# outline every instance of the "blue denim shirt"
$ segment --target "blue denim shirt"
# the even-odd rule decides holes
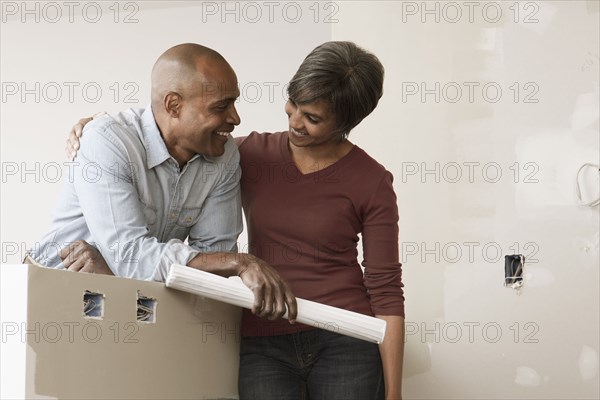
[[[200,252],[237,252],[237,239],[242,230],[242,224],[239,183],[240,175],[239,152],[231,135],[221,157],[208,157],[196,154],[181,170],[176,160],[169,154],[153,116],[152,109],[131,109],[115,115],[102,117],[87,124],[84,129],[77,158],[69,166],[68,178],[54,213],[50,231],[29,253],[35,260],[49,267],[63,268],[58,252],[72,242],[82,239],[94,244],[100,251],[115,275],[137,279],[164,281],[173,262],[185,265]],[[189,245],[183,242],[187,237]]]

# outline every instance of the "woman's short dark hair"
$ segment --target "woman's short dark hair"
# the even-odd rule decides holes
[[[287,92],[290,100],[298,104],[308,104],[323,99],[331,104],[331,110],[335,115],[338,129],[340,133],[347,134],[375,109],[383,92],[384,69],[377,57],[353,43],[345,41],[329,41],[315,48],[304,60],[290,82]]]

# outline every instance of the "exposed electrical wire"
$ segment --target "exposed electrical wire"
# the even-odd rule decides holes
[[[576,176],[576,194],[578,198],[581,205],[589,207],[594,207],[600,205],[600,197],[592,201],[588,202],[584,201],[582,197],[579,180],[580,180],[580,175],[583,170],[587,167],[592,167],[596,169],[600,174],[600,166],[592,163],[584,163],[579,169]]]

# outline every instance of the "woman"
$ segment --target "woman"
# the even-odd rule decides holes
[[[240,358],[239,390],[241,399],[360,399],[401,399],[404,305],[398,249],[398,215],[391,173],[347,139],[349,132],[373,111],[382,95],[384,68],[376,57],[350,42],[327,42],[317,47],[307,56],[290,82],[285,110],[289,120],[289,132],[252,134],[238,140],[242,171],[242,202],[247,221],[250,252],[274,266],[298,297],[378,317],[387,320],[386,338],[379,346],[335,333],[282,320],[268,321],[244,309]],[[364,275],[357,260],[359,235],[363,240]]]

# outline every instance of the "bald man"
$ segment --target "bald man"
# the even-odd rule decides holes
[[[249,254],[237,254],[237,239],[242,229],[239,183],[240,175],[239,154],[231,133],[240,122],[234,103],[239,94],[236,75],[231,67],[221,55],[213,50],[196,44],[182,44],[171,48],[160,56],[152,70],[151,105],[145,109],[127,110],[118,114],[95,119],[86,125],[80,148],[55,211],[50,232],[28,253],[32,259],[46,266],[84,272],[111,274],[135,279],[164,281],[172,264],[176,263],[225,276],[239,275],[255,295],[254,314],[275,319],[283,315],[288,308],[292,321],[297,313],[295,299],[287,285],[275,270],[263,261]]]

